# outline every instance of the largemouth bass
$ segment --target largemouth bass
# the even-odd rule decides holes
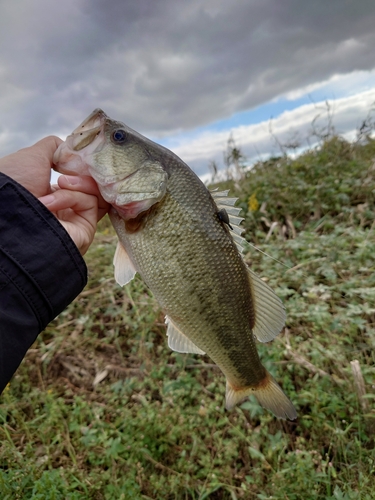
[[[190,168],[172,152],[146,138],[122,123],[111,119],[101,110],[97,109],[65,140],[55,153],[54,161],[60,173],[90,175],[95,179],[104,198],[112,206],[109,215],[119,239],[114,258],[115,278],[120,285],[127,284],[137,271],[151,290],[166,314],[168,345],[174,352],[208,354],[226,376],[226,406],[228,410],[251,394],[255,395],[259,403],[280,418],[296,419],[295,408],[274,379],[261,363],[256,349],[255,336],[262,342],[270,341],[281,331],[285,322],[285,310],[280,300],[268,286],[246,266],[241,254],[242,242],[239,213],[240,209],[233,207],[236,200],[227,196],[228,192],[210,192]]]

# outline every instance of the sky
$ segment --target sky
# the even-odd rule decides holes
[[[337,132],[351,138],[375,103],[375,1],[369,0],[221,0],[0,0],[0,156],[30,145],[44,136],[54,134],[64,138],[97,107],[102,108],[108,115],[173,150],[201,176],[206,175],[213,160],[222,169],[227,140],[231,135],[249,162],[280,152],[278,144],[296,142],[302,147],[314,142],[312,123],[320,131],[327,123],[327,101],[332,122]]]

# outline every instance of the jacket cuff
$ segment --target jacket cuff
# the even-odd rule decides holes
[[[80,293],[87,283],[87,267],[74,242],[55,216],[36,198],[28,191],[16,182],[4,174],[0,174],[0,249],[1,257],[0,262],[3,267],[3,271],[27,299],[37,318],[41,331],[53,319]]]
[[[70,236],[52,213],[29,192],[12,179],[0,173],[0,394],[21,362],[27,350],[50,321],[56,317],[82,290],[87,282],[87,269],[84,261]]]

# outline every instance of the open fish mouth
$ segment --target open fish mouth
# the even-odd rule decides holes
[[[108,117],[105,112],[98,108],[97,108],[73,131],[71,135],[73,135],[90,130],[97,127],[102,125]]]
[[[108,117],[102,110],[98,108],[93,111],[72,133],[69,137],[70,137],[70,146],[73,151],[79,151],[91,144],[102,132],[105,124]]]
[[[87,155],[90,154],[104,146],[105,142],[105,137],[104,132],[106,123],[109,118],[101,109],[95,109],[66,139],[65,143],[62,143],[54,153],[53,162],[55,165],[59,165],[58,171],[64,174],[73,175],[79,172],[83,175],[91,175],[86,166],[83,170],[82,163]]]

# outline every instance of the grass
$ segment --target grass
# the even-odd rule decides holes
[[[2,499],[161,499],[165,500],[286,499],[373,500],[375,488],[374,432],[375,342],[375,141],[369,140],[364,144],[349,144],[337,137],[293,160],[285,156],[257,164],[236,189],[245,215],[246,240],[285,264],[283,265],[248,246],[245,259],[277,292],[287,307],[287,327],[273,343],[258,345],[264,365],[273,373],[297,408],[299,418],[294,422],[279,421],[251,399],[229,413],[224,408],[225,379],[209,358],[170,352],[166,344],[164,317],[148,289],[139,278],[122,289],[113,280],[112,260],[116,239],[108,222],[104,220],[87,257],[90,279],[85,291],[39,337],[1,398],[0,490]],[[227,183],[233,193],[233,182]]]

